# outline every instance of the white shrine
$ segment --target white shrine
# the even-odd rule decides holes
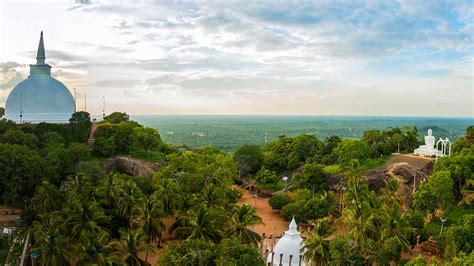
[[[444,139],[440,138],[437,143],[435,138],[432,134],[432,130],[430,129],[429,128],[427,134],[424,138],[425,144],[414,150],[414,154],[422,156],[427,156],[431,157],[432,156],[441,157],[446,156],[450,156],[451,152],[451,143],[449,139],[448,138]]]
[[[267,262],[267,265],[277,266],[302,265],[307,265],[303,260],[301,250],[303,244],[303,240],[300,233],[297,229],[297,225],[294,218],[293,218],[289,226],[289,230],[285,232],[283,237],[277,242],[273,251],[268,254],[266,262]]]

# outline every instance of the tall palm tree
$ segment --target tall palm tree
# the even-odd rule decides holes
[[[243,243],[249,243],[258,244],[261,240],[261,236],[257,233],[248,228],[248,227],[262,223],[262,219],[256,215],[255,209],[251,207],[247,204],[245,204],[240,207],[236,206],[233,209],[230,214],[230,224],[229,228],[227,232],[228,237],[234,237],[238,239]]]
[[[188,238],[189,239],[203,239],[210,240],[216,242],[216,243],[222,239],[224,235],[223,230],[224,223],[223,222],[223,214],[218,210],[208,208],[204,205],[201,205],[196,211],[192,210],[189,210],[187,219],[184,223],[180,223],[179,226],[172,226],[171,232],[175,233],[179,236]]]
[[[103,232],[85,234],[82,240],[76,245],[75,252],[77,260],[76,263],[77,266],[94,264],[103,265],[107,265],[112,263],[108,258],[109,253],[110,255],[111,249],[106,245],[109,241],[109,237],[106,232],[102,231]]]
[[[92,183],[90,179],[86,174],[80,173],[75,176],[71,178],[70,178],[65,182],[61,188],[62,189],[67,193],[70,198],[73,198],[81,200],[86,200],[94,196],[93,195]]]
[[[38,221],[33,222],[33,227],[32,227],[35,244],[32,250],[39,254],[38,258],[40,265],[49,265],[56,266],[69,265],[69,255],[68,247],[69,241],[67,237],[60,231],[59,226],[52,218],[42,218]]]
[[[161,203],[152,197],[148,197],[148,198],[142,201],[142,205],[140,208],[138,217],[134,220],[141,225],[141,227],[145,234],[146,238],[146,242],[149,244],[156,239],[161,240],[162,231],[165,229],[165,225],[160,219],[165,216]],[[145,261],[147,262],[148,258],[148,251],[147,249]]]
[[[157,188],[154,193],[154,196],[158,199],[162,201],[164,209],[168,214],[173,214],[173,211],[176,206],[179,193],[179,187],[175,180],[174,180],[170,178],[164,178],[159,181]]]
[[[399,208],[394,207],[390,208],[385,206],[380,212],[380,218],[381,222],[380,229],[380,242],[383,243],[389,238],[395,239],[397,244],[401,250],[406,250],[409,246],[409,237],[415,230],[410,224],[409,214],[401,212]]]
[[[102,198],[101,203],[102,204],[111,209],[115,208],[120,194],[120,185],[117,176],[117,174],[113,173],[115,174],[109,174],[107,175],[98,182],[98,186],[96,191],[98,195]]]
[[[109,258],[117,263],[122,264],[134,266],[141,265],[149,265],[148,263],[139,257],[139,253],[146,252],[149,250],[153,250],[149,244],[144,243],[146,238],[145,233],[141,230],[123,230],[120,232],[121,236],[120,240],[115,240],[110,242],[108,246],[114,250],[110,255]]]
[[[325,218],[320,219],[315,228],[308,238],[304,243],[301,249],[305,262],[310,263],[308,262],[314,263],[317,265],[327,265],[330,259],[329,250],[329,241],[327,238],[333,233],[335,229],[330,227],[329,219]]]
[[[131,181],[127,181],[122,187],[121,193],[120,193],[117,206],[117,210],[120,215],[127,219],[128,219],[130,228],[133,228],[133,220],[138,210],[139,203],[141,199],[141,193],[135,182]]]
[[[62,211],[62,215],[63,215],[65,219],[64,224],[69,231],[72,238],[76,239],[81,238],[85,234],[92,234],[99,233],[105,230],[101,225],[107,223],[110,219],[99,206],[97,202],[93,200],[86,201],[82,201],[72,200],[71,202],[67,203],[67,207]]]
[[[211,184],[205,187],[204,188],[202,194],[200,194],[202,197],[202,201],[209,207],[216,207],[224,205],[226,201],[226,197],[225,193],[221,187]]]
[[[366,212],[362,213],[359,211],[347,208],[345,210],[345,220],[350,229],[349,234],[354,240],[357,247],[360,247],[360,244],[370,236],[374,234],[375,229],[374,223],[370,216]]]
[[[385,186],[381,189],[382,195],[382,199],[384,204],[390,207],[399,206],[402,202],[402,200],[400,196],[397,192],[400,186],[400,184],[398,180],[394,179],[390,179],[388,180],[384,180],[384,182]]]
[[[37,214],[45,214],[50,213],[59,209],[61,204],[58,201],[59,193],[58,189],[47,181],[43,181],[41,185],[37,187],[34,196],[31,200],[31,204],[33,208]]]
[[[322,202],[324,202],[328,209],[328,214],[334,216],[332,217],[336,217],[340,216],[341,213],[340,213],[338,200],[336,196],[333,192],[329,191],[324,191],[318,196],[321,198]]]

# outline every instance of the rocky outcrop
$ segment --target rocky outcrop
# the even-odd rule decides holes
[[[115,172],[122,173],[134,176],[152,176],[153,172],[157,171],[161,168],[161,164],[147,162],[139,159],[133,158],[126,156],[119,156],[107,159],[104,164],[105,172]]]
[[[425,181],[431,174],[433,169],[434,160],[428,158],[410,155],[399,155],[392,158],[389,163],[381,167],[368,171],[366,175],[369,184],[369,188],[374,191],[379,192],[384,185],[384,180],[392,179],[396,179],[400,182],[400,186],[398,192],[402,197],[405,206],[410,206],[413,198],[413,192],[419,187],[420,183]]]

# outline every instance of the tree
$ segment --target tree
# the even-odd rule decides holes
[[[79,111],[74,113],[73,113],[70,119],[69,118],[69,123],[72,125],[79,125],[85,128],[88,128],[92,125],[90,115],[88,112],[83,111]]]
[[[56,175],[53,170],[37,152],[25,146],[8,144],[0,144],[0,194],[2,203],[6,203],[15,206],[21,206],[33,196],[36,186],[42,182],[42,180],[46,180]]]
[[[325,172],[323,167],[321,165],[317,164],[306,164],[304,167],[302,185],[305,188],[311,189],[313,193],[315,193],[326,189],[327,187],[325,181],[326,172]]]
[[[277,210],[278,210],[279,213],[283,207],[287,204],[290,203],[290,199],[287,193],[281,193],[277,194],[273,194],[271,198],[270,198],[268,202],[272,209]]]
[[[263,168],[257,173],[256,177],[256,181],[261,184],[275,184],[278,182],[278,178],[275,172]]]
[[[177,200],[179,195],[179,187],[175,180],[169,178],[165,178],[161,179],[159,176],[155,176],[155,179],[159,179],[157,183],[156,188],[154,194],[157,199],[161,201],[165,212],[169,214],[173,214],[174,209],[177,204]]]
[[[0,118],[4,116],[5,112],[5,111],[4,107],[0,107]]]
[[[109,236],[106,232],[102,231],[101,232],[90,234],[86,234],[83,236],[83,240],[78,243],[75,248],[75,253],[77,260],[76,265],[89,265],[93,264],[104,265],[110,265],[114,262],[108,258],[111,252],[111,248],[107,246],[110,241]]]
[[[338,157],[338,163],[344,167],[347,167],[349,161],[355,159],[361,161],[365,160],[371,157],[372,152],[369,146],[365,143],[361,141],[354,139],[345,139],[336,148],[335,152]]]
[[[135,266],[140,265],[148,265],[147,262],[140,258],[139,254],[143,252],[147,252],[148,250],[152,250],[150,245],[142,243],[145,241],[146,237],[143,231],[139,230],[133,230],[120,230],[120,236],[121,234],[120,240],[115,240],[110,242],[108,246],[114,250],[110,255],[111,259],[117,263]]]
[[[330,262],[329,245],[329,240],[326,239],[332,234],[332,232],[336,229],[332,228],[331,230],[329,220],[326,218],[318,221],[315,228],[303,245],[301,248],[305,262],[318,265],[326,265]]]
[[[32,149],[37,150],[39,142],[38,138],[35,134],[31,133],[24,133],[22,130],[18,129],[12,129],[14,128],[7,130],[0,139],[1,143],[5,143],[23,145],[27,146]]]
[[[262,219],[256,215],[256,210],[248,205],[249,204],[245,204],[240,207],[235,206],[230,214],[231,220],[230,218],[231,223],[227,232],[228,237],[239,239],[240,243],[251,244],[258,244],[261,240],[261,236],[257,233],[248,228],[248,227],[263,223],[262,222]]]
[[[156,129],[144,127],[135,127],[133,130],[132,137],[133,143],[134,141],[135,146],[141,148],[145,150],[147,154],[147,158],[149,158],[149,151],[154,148],[158,147],[161,141],[160,135]]]
[[[355,250],[351,244],[354,240],[347,236],[337,236],[331,240],[330,239],[329,246],[329,252],[332,262],[336,265],[363,265],[363,259],[360,253]]]
[[[242,145],[234,154],[234,159],[239,166],[239,171],[240,175],[254,174],[259,171],[263,163],[264,158],[261,150],[259,146],[255,145]]]
[[[418,256],[414,258],[409,260],[405,265],[408,266],[425,266],[426,264],[426,260],[424,256],[422,255],[418,255]]]
[[[213,243],[203,239],[187,239],[182,241],[176,242],[172,242],[166,246],[160,254],[159,262],[158,265],[168,266],[169,265],[185,266],[190,265],[213,265],[215,259],[215,255],[213,251],[215,246]]]
[[[151,242],[157,239],[161,240],[161,232],[165,229],[165,225],[161,220],[162,217],[164,217],[164,213],[161,203],[153,197],[148,197],[143,201],[142,206],[139,211],[139,214],[135,221],[139,224],[141,224],[142,231],[145,233],[146,239],[147,244],[151,244]],[[145,261],[148,262],[148,249],[146,253]]]
[[[104,117],[104,121],[105,121],[109,122],[113,124],[117,124],[121,122],[128,122],[129,120],[129,115],[125,114],[127,113],[119,112],[114,112]]]
[[[94,154],[105,157],[109,157],[115,155],[116,153],[116,148],[115,141],[113,137],[108,138],[102,137],[98,137],[94,139],[93,150]]]
[[[210,208],[208,208],[204,205],[200,205],[196,211],[192,210],[189,211],[190,215],[189,219],[187,224],[183,224],[179,227],[173,226],[169,228],[173,230],[171,231],[182,237],[185,237],[189,239],[203,239],[212,241],[217,243],[224,237],[223,224],[223,220],[224,216],[220,211]]]
[[[56,266],[69,265],[69,255],[68,246],[69,242],[68,238],[61,233],[59,226],[53,219],[44,217],[39,221],[35,221],[33,224],[33,235],[35,242],[33,249],[35,251],[39,254],[38,260],[40,265],[49,265]]]
[[[220,242],[215,252],[216,256],[215,263],[217,265],[245,265],[264,266],[264,262],[261,257],[257,248],[253,245],[241,243],[238,239],[225,239]]]
[[[57,187],[49,183],[48,181],[44,180],[36,189],[35,193],[31,201],[31,204],[36,213],[36,214],[40,215],[47,214],[51,213],[60,209],[62,201],[62,195],[57,188]]]
[[[415,193],[414,198],[413,205],[415,209],[429,211],[434,214],[435,208],[445,208],[452,199],[453,197],[453,181],[451,178],[451,173],[448,171],[438,171],[431,175],[426,182],[422,183],[418,191]]]
[[[388,180],[389,181],[385,180],[384,181],[385,186],[381,189],[382,195],[382,199],[385,205],[389,207],[389,208],[394,207],[396,208],[400,206],[402,202],[401,196],[397,194],[400,184],[398,180],[394,179],[390,179]]]

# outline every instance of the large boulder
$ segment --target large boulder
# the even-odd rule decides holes
[[[397,193],[402,196],[404,206],[410,206],[413,198],[413,193],[419,186],[421,182],[425,181],[428,176],[430,176],[433,170],[434,160],[428,158],[410,155],[400,155],[392,158],[389,163],[381,167],[367,171],[366,176],[369,184],[369,188],[379,194],[381,188],[385,185],[384,180],[395,179],[400,182],[400,186]]]
[[[161,164],[147,162],[139,159],[133,158],[126,156],[117,156],[117,157],[106,159],[104,166],[106,172],[115,172],[122,173],[134,176],[152,176],[153,172],[157,171],[161,168]]]

